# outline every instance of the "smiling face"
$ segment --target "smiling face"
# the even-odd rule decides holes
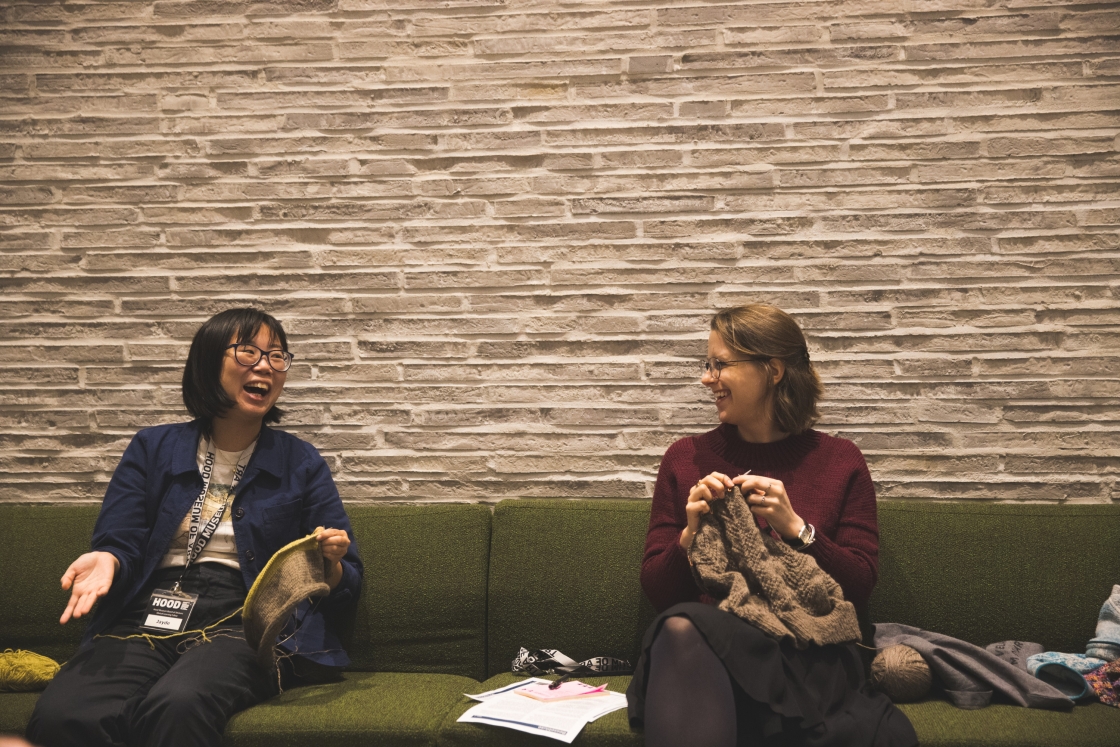
[[[775,384],[783,372],[779,363],[775,372],[762,362],[742,362],[724,366],[717,380],[712,372],[705,372],[700,381],[713,392],[720,422],[735,425],[746,440],[754,442],[769,442],[781,436],[774,428],[773,421],[772,389],[767,380],[771,378]],[[737,353],[728,346],[716,330],[712,330],[709,336],[707,356],[725,362],[738,360],[746,356]]]
[[[234,404],[222,415],[224,419],[243,421],[255,421],[259,424],[277,401],[283,389],[287,373],[273,370],[264,356],[251,368],[238,363],[232,348],[226,350],[222,363],[220,382],[223,390]],[[267,326],[262,325],[249,342],[265,352],[282,348]],[[239,340],[231,339],[229,344],[235,344]]]

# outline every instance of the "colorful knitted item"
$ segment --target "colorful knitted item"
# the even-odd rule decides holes
[[[1083,676],[1107,662],[1100,659],[1089,657],[1083,654],[1073,654],[1057,652],[1045,652],[1027,657],[1027,671],[1055,687],[1073,700],[1091,697],[1093,692]]]
[[[1084,674],[1101,666],[1108,661],[1086,656],[1082,654],[1071,654],[1052,651],[1032,655],[1027,658],[1027,670],[1037,675],[1037,670],[1042,666],[1049,664],[1055,664],[1063,666],[1080,674]]]
[[[1085,674],[1085,679],[1102,703],[1116,707],[1120,707],[1120,659],[1106,664]]]

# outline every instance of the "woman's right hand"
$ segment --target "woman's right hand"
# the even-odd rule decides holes
[[[726,491],[734,486],[732,479],[726,475],[717,472],[713,472],[699,480],[690,490],[686,507],[687,525],[682,531],[679,542],[682,549],[687,550],[691,545],[699,529],[701,516],[710,511],[708,501],[724,498]]]
[[[119,561],[112,553],[96,551],[80,555],[67,569],[61,580],[61,586],[63,590],[71,589],[71,597],[60,619],[60,624],[65,624],[72,618],[78,618],[88,613],[96,601],[108,593],[119,566]]]

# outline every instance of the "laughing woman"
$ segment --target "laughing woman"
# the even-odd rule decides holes
[[[720,424],[714,431],[676,441],[663,456],[656,484],[641,574],[642,587],[660,615],[646,633],[641,657],[627,695],[632,726],[644,726],[646,745],[779,745],[909,747],[917,742],[908,720],[883,696],[866,692],[862,660],[854,644],[835,644],[799,649],[769,637],[744,620],[715,606],[695,583],[687,555],[711,501],[722,500],[734,486],[739,486],[756,520],[763,520],[773,535],[810,557],[842,587],[846,599],[864,608],[877,578],[878,536],[874,488],[863,457],[855,444],[812,430],[822,386],[811,363],[802,331],[791,317],[773,306],[757,304],[720,311],[713,318],[700,382],[711,390]]]
[[[75,560],[62,577],[62,587],[72,592],[61,623],[93,613],[78,653],[64,665],[38,701],[28,728],[28,739],[44,747],[71,745],[219,745],[229,716],[277,694],[280,679],[294,677],[288,668],[342,667],[349,662],[334,629],[338,615],[354,605],[360,590],[362,570],[348,519],[325,461],[311,444],[264,424],[280,421],[279,399],[293,358],[283,328],[274,317],[254,309],[231,309],[210,318],[195,334],[184,369],[182,395],[194,421],[140,430],[132,440],[110,480],[88,552]],[[319,527],[328,527],[317,535],[331,592],[325,597],[297,610],[298,630],[286,631],[283,647],[291,653],[282,672],[265,670],[245,640],[239,612],[249,588],[274,552]],[[161,600],[194,600],[188,619],[160,614]],[[209,642],[197,643],[197,631],[207,627]]]

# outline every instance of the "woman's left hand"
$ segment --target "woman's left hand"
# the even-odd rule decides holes
[[[785,539],[796,538],[806,523],[792,508],[783,483],[777,479],[754,475],[746,475],[733,480],[738,483],[752,513],[757,517],[764,518],[768,524]]]
[[[324,529],[316,535],[320,550],[327,564],[326,581],[333,591],[342,578],[342,571],[341,560],[346,554],[350,545],[350,539],[345,530],[337,529]]]

